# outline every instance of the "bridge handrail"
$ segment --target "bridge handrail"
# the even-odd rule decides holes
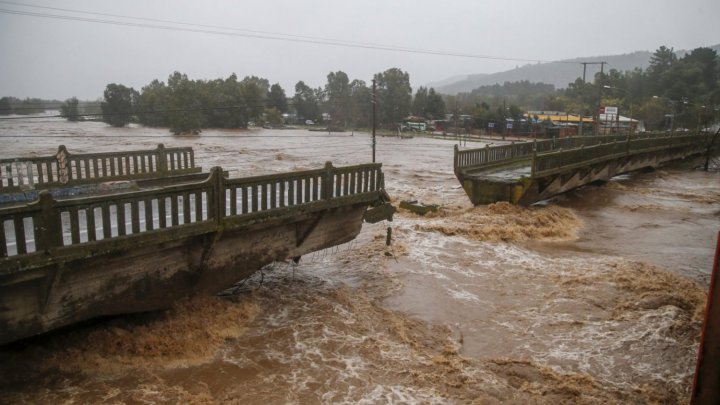
[[[72,154],[61,144],[56,155],[40,157],[17,157],[0,159],[0,193],[17,191],[26,188],[44,188],[70,186],[105,181],[137,179],[174,174],[199,173],[202,169],[195,166],[194,152],[191,147],[166,148],[163,144],[158,144],[157,148],[150,150],[123,151],[102,153]]]
[[[205,181],[172,185],[153,189],[79,198],[55,200],[49,192],[42,192],[37,201],[19,206],[0,208],[0,262],[32,256],[38,260],[46,260],[47,253],[90,245],[89,249],[99,249],[98,245],[123,240],[127,245],[154,235],[170,240],[178,235],[207,232],[239,225],[262,218],[293,214],[345,204],[374,201],[385,187],[380,163],[335,168],[328,162],[323,169],[232,179],[225,179],[221,168],[215,166]],[[12,266],[0,266],[0,273],[14,270],[2,268]]]
[[[547,139],[538,141],[513,143],[506,145],[491,146],[487,145],[485,147],[459,150],[459,146],[455,145],[454,162],[454,168],[456,172],[461,170],[481,168],[485,166],[532,158],[533,150],[539,153],[585,147],[628,139],[628,134],[622,135],[578,136],[572,137]],[[642,139],[658,137],[663,135],[649,134],[632,134],[631,139]]]
[[[620,157],[633,155],[661,150],[688,146],[697,144],[699,140],[706,141],[707,137],[701,133],[692,135],[643,137],[634,137],[626,136],[624,140],[619,140],[609,143],[566,150],[562,149],[544,153],[537,153],[533,156],[531,172],[533,177],[540,177],[581,166],[587,165]]]
[[[227,180],[225,181],[226,203],[221,209],[229,215],[240,215],[260,211],[291,207],[314,202],[378,191],[384,188],[384,181],[381,169],[381,164],[367,164],[354,166],[335,168],[328,161],[324,169]]]

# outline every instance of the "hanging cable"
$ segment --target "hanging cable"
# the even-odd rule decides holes
[[[383,44],[364,43],[344,40],[279,33],[245,30],[243,29],[155,19],[89,12],[85,11],[38,6],[14,2],[0,1],[4,4],[86,14],[107,17],[130,19],[149,22],[138,22],[123,21],[67,15],[5,9],[0,9],[0,13],[61,20],[85,22],[112,25],[175,31],[239,37],[269,40],[305,43],[341,47],[367,49],[419,54],[493,60],[540,63],[566,63],[577,64],[577,62],[559,61],[525,58],[472,54],[468,53],[405,47]],[[185,27],[153,24],[151,22],[161,22],[165,24],[181,25]]]

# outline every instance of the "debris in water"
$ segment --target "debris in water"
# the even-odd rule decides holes
[[[405,209],[420,215],[424,215],[430,212],[437,212],[439,209],[439,205],[435,204],[426,205],[415,200],[410,201],[406,200],[400,203],[400,208]]]

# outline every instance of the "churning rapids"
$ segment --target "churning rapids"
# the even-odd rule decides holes
[[[440,212],[424,217],[400,210],[392,223],[367,225],[352,243],[303,257],[299,264],[277,263],[267,267],[225,295],[186,300],[167,312],[119,317],[87,324],[0,348],[0,398],[9,403],[449,403],[683,403],[688,401],[717,230],[720,226],[720,174],[692,170],[688,161],[650,172],[621,176],[604,185],[586,187],[542,205],[526,208],[500,204],[472,208],[452,172],[453,140],[378,138],[377,157],[383,164],[388,192],[396,202],[408,198],[442,205]],[[199,136],[175,137],[165,130],[136,127],[116,129],[97,122],[70,123],[54,118],[0,121],[0,157],[54,154],[61,143],[72,153],[153,148],[160,142],[168,146],[192,146],[205,171],[218,164],[235,177],[321,167],[328,159],[338,166],[371,161],[371,140],[367,133],[329,133],[288,130],[205,131]],[[386,227],[392,226],[393,245],[385,247]]]

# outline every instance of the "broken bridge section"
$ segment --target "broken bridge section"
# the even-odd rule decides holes
[[[636,134],[601,136],[584,136],[519,143],[490,147],[461,150],[455,145],[454,160],[454,172],[473,204],[477,205],[505,201],[515,204],[529,205],[595,181],[606,181],[617,175],[645,168],[652,168],[668,161],[706,153],[712,144],[713,135],[708,133],[696,134]]]
[[[6,343],[95,317],[168,308],[176,301],[190,295],[219,293],[273,261],[282,261],[351,241],[358,235],[364,222],[391,220],[394,210],[385,191],[381,163],[336,168],[329,162],[321,169],[233,179],[226,178],[221,168],[216,167],[201,181],[186,181],[143,189],[58,199],[45,189],[34,202],[0,208],[0,344]],[[90,173],[103,166],[90,164]]]

